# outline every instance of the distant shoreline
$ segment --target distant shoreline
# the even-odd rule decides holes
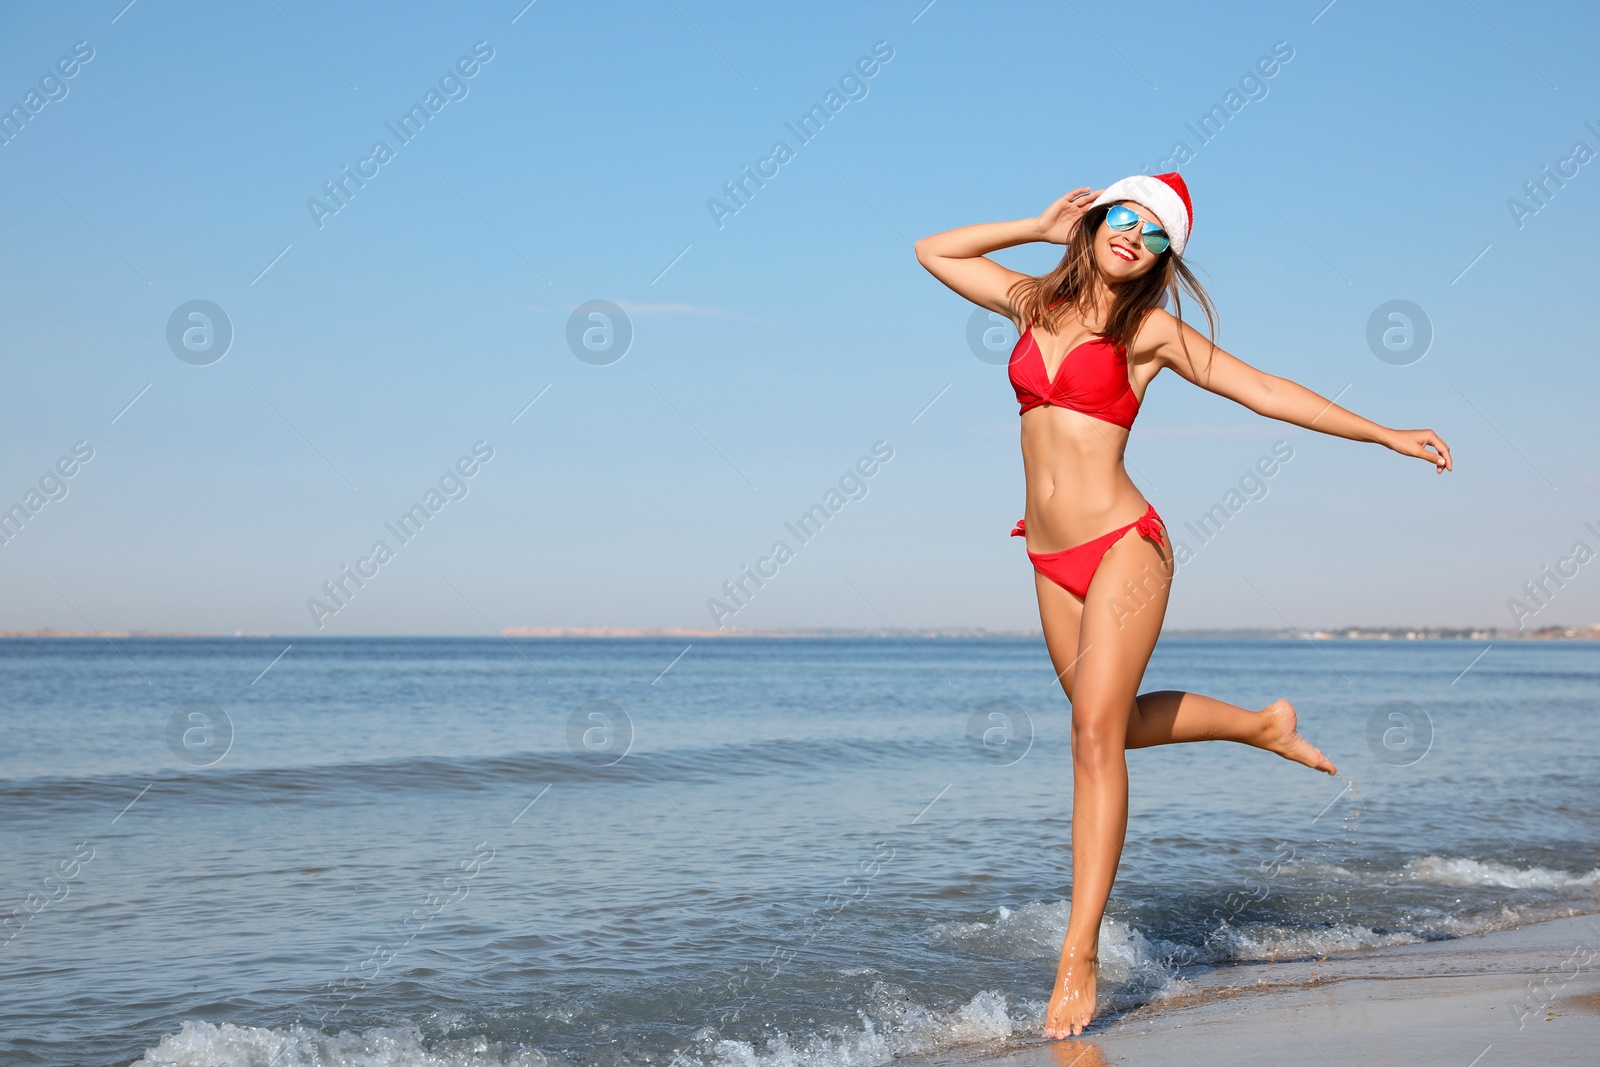
[[[507,627],[496,636],[521,639],[714,638],[875,638],[964,639],[1042,637],[1041,630],[990,630],[982,628],[818,628],[716,629],[629,627]],[[1543,628],[1519,632],[1492,628],[1394,627],[1347,627],[1329,630],[1300,631],[1289,629],[1169,629],[1162,637],[1203,639],[1422,640],[1518,641],[1533,640],[1600,640],[1600,623],[1583,626]],[[240,638],[323,639],[323,635],[133,631],[77,631],[43,629],[24,631],[0,631],[0,639],[159,638]],[[375,635],[351,634],[340,638],[413,640],[457,635]]]

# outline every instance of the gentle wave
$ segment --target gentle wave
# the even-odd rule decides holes
[[[1009,959],[1056,958],[1060,953],[1070,914],[1070,902],[1063,900],[1048,902],[1030,902],[1015,908],[1000,906],[990,921],[936,923],[929,932],[931,940],[948,942],[976,954]],[[1172,963],[1174,945],[1153,941],[1134,926],[1106,915],[1101,921],[1097,962],[1102,1002],[1115,1009],[1132,1006],[1162,995],[1178,977]]]
[[[934,1011],[895,996],[893,987],[879,987],[869,1007],[860,1013],[861,1028],[795,1037],[780,1032],[758,1047],[750,1041],[720,1039],[707,1035],[693,1052],[675,1058],[676,1067],[878,1067],[906,1057],[927,1055],[961,1047],[995,1045],[1008,1039],[1018,1031],[1042,1027],[1044,1003],[1026,1001],[1011,1009],[1004,994],[984,990],[954,1011]]]
[[[1399,873],[1404,880],[1436,885],[1484,886],[1508,888],[1559,888],[1600,886],[1600,868],[1581,874],[1577,874],[1536,866],[1520,869],[1504,864],[1465,858],[1450,858],[1431,855],[1408,862]]]
[[[939,1012],[908,1001],[896,987],[880,983],[871,990],[858,1028],[802,1035],[778,1033],[761,1043],[723,1038],[709,1027],[697,1034],[693,1045],[672,1058],[670,1067],[879,1067],[909,1056],[920,1056],[968,1046],[991,1046],[1042,1026],[1044,1003],[1027,1001],[1010,1008],[1003,994],[984,990],[955,1010]],[[248,1027],[187,1020],[179,1033],[167,1035],[130,1067],[259,1067],[264,1063],[329,1067],[564,1067],[571,1062],[560,1055],[479,1038],[451,1039],[428,1045],[418,1027],[376,1027],[333,1035],[302,1025],[285,1028]]]
[[[1127,923],[1108,917],[1102,920],[1098,961],[1102,999],[1113,1008],[1130,1007],[1171,996],[1183,988],[1179,968],[1231,962],[1268,961],[1423,942],[1432,938],[1405,931],[1378,931],[1356,924],[1310,927],[1264,922],[1232,924],[1223,920],[1198,945],[1153,938]],[[991,921],[938,924],[933,935],[973,952],[1005,958],[1053,958],[1059,954],[1070,914],[1070,902],[1031,902],[1015,909],[1000,907]]]
[[[331,1035],[300,1025],[289,1028],[250,1027],[185,1020],[180,1033],[167,1035],[130,1067],[259,1067],[263,1065],[338,1067],[551,1067],[553,1060],[534,1049],[513,1049],[479,1038],[442,1042],[430,1050],[416,1027],[375,1027],[362,1031]]]
[[[824,764],[830,768],[898,763],[959,753],[961,740],[897,739],[893,745],[859,739],[771,739],[750,742],[669,749],[625,754],[614,762],[588,761],[569,752],[450,757],[418,755],[387,760],[335,763],[303,766],[232,769],[216,768],[185,774],[165,770],[148,775],[89,775],[0,779],[0,800],[60,802],[74,798],[108,802],[152,782],[163,792],[176,791],[184,795],[245,793],[259,787],[264,793],[292,796],[318,791],[473,792],[493,788],[504,781],[638,783],[677,781],[717,782],[733,777],[759,777],[785,769],[803,772]]]
[[[710,1026],[695,1033],[689,1047],[666,1059],[667,1067],[879,1067],[907,1057],[933,1055],[964,1047],[1004,1045],[1017,1037],[1037,1035],[1043,1023],[1045,1002],[982,989],[957,1007],[939,1011],[913,1001],[902,987],[880,980],[872,968],[853,968],[840,975],[860,979],[857,1027],[831,1027],[808,1033],[778,1032],[760,1042],[725,1037]],[[1218,923],[1198,945],[1165,941],[1108,915],[1102,922],[1099,953],[1100,999],[1104,1012],[1116,1013],[1190,993],[1186,970],[1218,964],[1308,958],[1471,935],[1571,913],[1572,908],[1545,902],[1516,907],[1503,905],[1469,916],[1431,912],[1403,929],[1377,929],[1354,922],[1302,926],[1284,922]],[[179,1033],[167,1035],[132,1067],[257,1067],[264,1063],[334,1067],[573,1067],[567,1056],[475,1037],[429,1041],[417,1026],[384,1026],[333,1034],[302,1025],[283,1028],[252,1027],[187,1020]],[[983,957],[1020,960],[1052,958],[1060,951],[1071,903],[1060,900],[998,907],[982,920],[933,923],[925,936]],[[1301,864],[1302,873],[1323,876],[1333,873],[1378,887],[1402,882],[1542,889],[1600,885],[1600,871],[1581,874],[1431,855],[1410,860],[1397,869],[1358,876],[1340,867]],[[458,1032],[474,1026],[457,1012],[449,1028]]]
[[[1101,921],[1099,963],[1102,982],[1111,987],[1112,1002],[1166,997],[1177,986],[1179,967],[1317,956],[1468,936],[1573,913],[1570,905],[1538,900],[1512,907],[1501,901],[1478,913],[1446,913],[1426,909],[1403,925],[1385,930],[1357,923],[1309,925],[1280,922],[1217,922],[1196,945],[1155,938],[1109,915]],[[1466,858],[1430,856],[1410,860],[1398,869],[1359,875],[1340,866],[1299,864],[1298,872],[1316,877],[1332,876],[1377,888],[1408,882],[1477,887],[1541,889],[1600,887],[1600,868],[1582,875],[1535,866],[1524,868]],[[981,955],[1006,959],[1052,958],[1059,953],[1070,915],[1070,902],[1060,900],[997,908],[989,920],[939,923],[930,928],[930,937]]]

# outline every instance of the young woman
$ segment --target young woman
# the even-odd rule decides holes
[[[1099,192],[1076,188],[1035,218],[966,226],[924,238],[915,245],[919,262],[950,289],[980,306],[1009,317],[1022,334],[1010,358],[1009,375],[1021,408],[1021,440],[1026,486],[1025,517],[1012,533],[1026,538],[1047,649],[1072,708],[1073,777],[1071,914],[1044,1028],[1052,1039],[1080,1035],[1095,1012],[1098,933],[1125,839],[1128,799],[1125,749],[1217,738],[1248,744],[1333,775],[1335,766],[1297,732],[1295,709],[1284,699],[1255,712],[1210,697],[1178,691],[1137,692],[1165,614],[1174,560],[1164,525],[1124,469],[1123,456],[1132,423],[1151,381],[1164,369],[1267,417],[1343,438],[1375,443],[1434,464],[1439,473],[1452,468],[1449,447],[1431,430],[1395,430],[1375,424],[1291,381],[1257,370],[1212,343],[1181,319],[1180,283],[1201,304],[1214,337],[1215,307],[1180,257],[1191,231],[1192,204],[1179,174],[1130,176]],[[992,251],[1037,240],[1066,245],[1060,265],[1040,278],[1020,274],[985,257]],[[1163,310],[1169,295],[1177,315]]]

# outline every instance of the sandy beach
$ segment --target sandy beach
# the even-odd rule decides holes
[[[951,1054],[923,1061],[926,1067],[1095,1067],[1100,1064],[1241,1067],[1292,1064],[1332,1065],[1431,1064],[1475,1066],[1600,1064],[1600,916],[1586,914],[1478,936],[1302,960],[1221,968],[1193,977],[1178,996],[1096,1024],[1081,1039],[1055,1042],[1035,1038],[998,1052]]]

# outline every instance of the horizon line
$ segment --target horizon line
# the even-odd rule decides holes
[[[595,626],[545,627],[508,627],[492,635],[423,633],[315,634],[264,631],[204,632],[182,631],[86,631],[43,628],[32,630],[0,630],[0,640],[81,639],[85,638],[242,639],[327,639],[460,640],[519,639],[736,638],[920,637],[938,638],[1043,637],[1042,629],[990,629],[985,627],[957,626],[906,628],[882,627],[775,627],[753,628],[617,627]],[[1600,622],[1517,631],[1487,626],[1343,626],[1304,630],[1282,627],[1191,627],[1163,630],[1161,637],[1266,637],[1317,640],[1368,639],[1450,639],[1513,640],[1571,638],[1600,641]]]

